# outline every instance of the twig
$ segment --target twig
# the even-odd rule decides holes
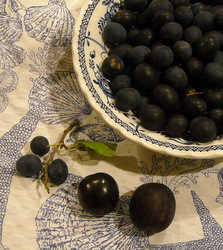
[[[203,92],[190,92],[192,93],[188,93],[186,96],[192,95],[203,94]]]
[[[43,162],[44,168],[44,169],[43,173],[38,177],[41,178],[44,176],[44,185],[48,193],[49,193],[49,189],[47,185],[49,179],[48,174],[48,167],[53,159],[55,155],[59,148],[64,148],[66,151],[68,148],[69,147],[65,145],[64,140],[68,133],[72,130],[74,126],[78,126],[78,122],[76,119],[67,127],[69,128],[65,129],[60,140],[58,144],[55,144],[55,147],[50,155],[48,160],[44,163]]]

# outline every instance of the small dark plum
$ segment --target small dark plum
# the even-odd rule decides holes
[[[223,35],[220,31],[212,30],[213,31],[209,31],[205,33],[205,36],[213,37],[218,43],[220,47],[221,50],[223,43]]]
[[[189,6],[190,5],[190,1],[188,0],[169,0],[172,4],[174,8],[176,8],[180,6]]]
[[[169,113],[176,111],[176,110],[179,106],[179,96],[177,92],[174,88],[167,84],[159,84],[152,89],[151,96],[153,103],[159,106],[164,110]]]
[[[194,17],[192,23],[193,26],[197,26],[203,31],[201,32],[206,32],[212,30],[214,26],[214,16],[215,18],[214,14],[208,11],[204,11],[200,12],[196,15]]]
[[[102,38],[107,47],[112,47],[115,45],[123,43],[125,41],[127,34],[127,33],[124,27],[120,24],[116,22],[110,22],[106,24],[102,32]]]
[[[68,176],[68,168],[66,163],[61,159],[56,159],[52,161],[48,167],[47,172],[48,170],[48,176],[52,184],[59,185],[63,184],[66,180]]]
[[[161,39],[167,42],[168,43],[174,43],[182,39],[183,35],[183,28],[179,23],[175,22],[169,22],[165,24],[164,24],[161,29],[160,32]]]
[[[170,11],[166,10],[159,10],[161,11],[157,11],[154,15],[152,19],[152,21],[154,29],[158,30],[165,24],[169,22],[173,22],[174,21],[174,17],[172,13]]]
[[[182,62],[183,62],[187,60],[191,57],[193,52],[192,49],[191,45],[187,42],[182,40],[181,41],[177,41],[176,44],[175,42],[172,48],[174,54],[174,58],[179,61]]]
[[[214,58],[214,57],[219,49],[219,44],[217,40],[214,37],[210,36],[206,36],[204,35],[201,39],[196,42],[194,46],[194,54],[204,60],[208,61]]]
[[[145,29],[140,29],[139,33],[137,34],[136,45],[143,45],[149,47],[150,47],[154,39],[154,31],[150,28],[143,28]]]
[[[155,47],[151,50],[150,57],[150,63],[156,67],[161,69],[166,68],[172,64],[174,60],[174,54],[172,50],[169,46],[163,45],[159,45]]]
[[[202,38],[202,32],[199,27],[195,26],[191,26],[184,29],[183,36],[183,40],[184,40],[190,44],[191,45],[192,45],[198,41]]]
[[[124,0],[124,8],[129,9],[127,10],[131,10],[135,12],[140,12],[144,10],[147,6],[147,0]]]
[[[214,6],[212,6],[211,11],[215,16],[220,12],[223,10],[223,1],[221,5],[218,4]],[[221,1],[223,0],[219,0]]]
[[[206,65],[203,71],[204,78],[208,84],[209,86],[214,87],[223,87],[223,64],[214,62],[213,62]]]
[[[149,12],[152,18],[153,16],[156,12],[157,12],[161,10],[167,10],[171,12],[173,12],[173,7],[170,1],[168,0],[154,0],[150,2],[147,8],[147,9]]]
[[[143,64],[139,64],[135,67],[133,81],[137,88],[141,88],[147,90],[151,90],[152,88],[160,83],[160,71],[158,70],[150,64],[146,63],[141,63]]]
[[[204,63],[200,58],[196,57],[192,57],[190,58],[185,62],[184,67],[183,65],[185,71],[188,76],[188,77],[193,78],[199,77],[201,75],[203,68],[204,70],[205,65]]]
[[[132,86],[132,82],[131,78],[127,75],[122,74],[117,76],[112,80],[110,81],[109,85],[113,94],[115,94],[120,90],[124,88],[130,88]]]
[[[126,9],[121,9],[114,15],[113,20],[113,21],[119,23],[127,30],[128,30],[134,26],[136,20],[136,16],[134,12],[130,10]]]
[[[139,113],[139,117],[142,127],[143,127],[149,130],[155,131],[159,131],[163,130],[166,122],[166,116],[164,111],[158,106],[153,104],[149,104],[140,110],[142,111]]]
[[[177,90],[179,89],[183,89],[187,86],[188,82],[188,78],[185,72],[181,67],[177,66],[171,66],[165,70],[164,77],[165,82],[171,86],[175,89]]]
[[[43,136],[37,136],[33,138],[30,143],[30,147],[33,153],[37,155],[42,156],[48,153],[50,149],[49,142],[47,138]]]
[[[43,166],[40,159],[37,155],[32,154],[28,154],[20,157],[16,162],[16,169],[20,175],[21,175],[25,177],[29,177],[36,176],[43,170]]]
[[[190,7],[188,6],[180,6],[176,8],[175,8],[173,12],[175,22],[177,22],[182,25],[183,29],[184,28],[188,27],[191,23],[194,17],[194,15]]]
[[[223,109],[223,88],[205,88],[203,91],[204,99],[207,104],[209,108],[210,109],[219,108]]]
[[[126,62],[129,51],[134,47],[131,44],[127,43],[123,43],[121,44],[120,44],[112,48],[108,51],[108,55],[114,55],[118,56],[125,62]]]
[[[219,135],[222,134],[223,130],[223,109],[215,108],[217,109],[211,109],[211,110],[207,112],[207,117],[211,119],[215,122],[217,130],[217,134]]]
[[[109,213],[114,210],[118,201],[119,197],[119,189],[117,183],[114,178],[110,175],[106,173],[99,172],[85,177],[82,180],[79,184],[78,189],[78,199],[81,206],[86,212],[92,215],[97,217],[101,217]]]
[[[182,114],[174,114],[168,118],[165,128],[166,134],[168,136],[176,138],[182,137],[187,134],[188,130],[189,123],[189,119],[185,116]]]
[[[128,111],[133,109],[136,108],[139,103],[140,103],[141,97],[140,93],[134,88],[124,88],[120,90],[119,90],[115,96],[115,106],[120,110],[125,111],[123,112],[128,112]]]
[[[176,204],[175,198],[173,193],[166,185],[159,183],[147,183],[138,187],[134,192],[130,200],[129,209],[129,214],[133,224],[139,229],[150,235],[160,232],[166,229],[172,222],[175,216]]]
[[[189,124],[189,132],[192,139],[198,142],[206,143],[211,141],[215,139],[217,135],[217,129],[214,121],[211,119],[204,116],[199,116],[192,119]]]
[[[137,65],[141,63],[148,62],[151,51],[147,46],[141,45],[140,45],[133,47],[129,52],[127,58],[129,64],[133,65]]]
[[[217,122],[217,121],[220,117],[221,116],[223,115],[223,109],[217,108],[213,109],[212,109],[208,111],[206,116],[211,119],[215,122]]]
[[[197,3],[193,3],[191,6],[191,9],[194,15],[195,15],[203,11],[205,11],[205,4],[204,4],[201,2],[195,2]]]
[[[185,96],[183,100],[182,101],[182,111],[187,117],[192,118],[203,115],[205,114],[207,110],[207,106],[205,101],[202,98],[195,94],[190,94],[186,96]]]
[[[123,73],[125,66],[123,60],[119,57],[115,55],[111,55],[109,56],[103,60],[101,67],[102,74],[108,79],[111,80],[115,78],[118,75]]]

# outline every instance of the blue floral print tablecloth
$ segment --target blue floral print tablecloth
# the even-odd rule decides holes
[[[223,166],[222,159],[205,159],[201,160],[177,158],[149,151],[125,139],[104,123],[92,109],[80,91],[72,62],[71,49],[71,41],[74,34],[74,26],[84,0],[0,0],[0,187],[0,249],[20,250],[25,249],[95,249],[99,250],[104,249],[174,249],[223,249]],[[85,152],[81,153],[62,151],[60,156],[67,164],[69,168],[69,176],[65,184],[58,187],[50,187],[49,194],[40,181],[18,176],[15,170],[15,162],[20,156],[31,152],[29,144],[32,138],[38,135],[46,136],[52,145],[57,143],[65,130],[74,118],[78,119],[80,126],[75,133],[71,131],[66,138],[66,145],[75,140],[91,140],[118,143],[117,150],[115,156],[111,158]],[[173,223],[164,231],[149,237],[140,232],[131,224],[128,212],[128,208],[131,192],[140,185],[149,182],[158,182],[166,184],[174,193],[176,198],[176,213]],[[119,185],[120,197],[116,209],[111,213],[101,218],[94,218],[83,211],[78,203],[77,194],[77,185],[84,176],[100,171],[108,173],[114,177]]]

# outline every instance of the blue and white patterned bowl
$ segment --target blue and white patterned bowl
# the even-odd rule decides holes
[[[82,90],[91,105],[109,125],[125,137],[151,150],[174,156],[186,158],[214,158],[223,157],[223,138],[218,138],[212,142],[208,143],[200,143],[188,141],[181,139],[176,139],[167,137],[159,133],[149,131],[140,126],[139,121],[136,117],[129,113],[122,112],[116,109],[114,105],[114,100],[108,85],[108,81],[101,75],[100,66],[104,58],[107,57],[107,49],[102,41],[101,34],[103,28],[118,9],[119,5],[119,0],[93,0],[91,1],[86,1],[82,7],[80,15],[76,22],[72,48],[73,52],[73,60],[79,83]]]

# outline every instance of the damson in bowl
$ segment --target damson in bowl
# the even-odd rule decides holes
[[[120,2],[111,0],[106,1],[94,0],[85,2],[83,6],[79,17],[76,21],[72,47],[74,67],[76,72],[79,84],[88,101],[103,119],[115,130],[128,139],[153,151],[174,156],[186,158],[213,158],[222,157],[223,141],[223,137],[219,136],[215,139],[208,142],[200,142],[189,139],[178,138],[167,136],[163,132],[159,132],[146,129],[142,125],[142,121],[130,111],[122,111],[117,108],[115,103],[114,94],[111,90],[109,84],[109,80],[104,77],[101,71],[102,62],[108,57],[109,48],[104,43],[102,36],[102,32],[106,24],[110,22],[113,17],[120,7]],[[155,91],[162,91],[160,88]],[[196,123],[192,125],[196,128]],[[191,97],[187,99],[196,99]],[[181,117],[176,118],[181,120]]]

